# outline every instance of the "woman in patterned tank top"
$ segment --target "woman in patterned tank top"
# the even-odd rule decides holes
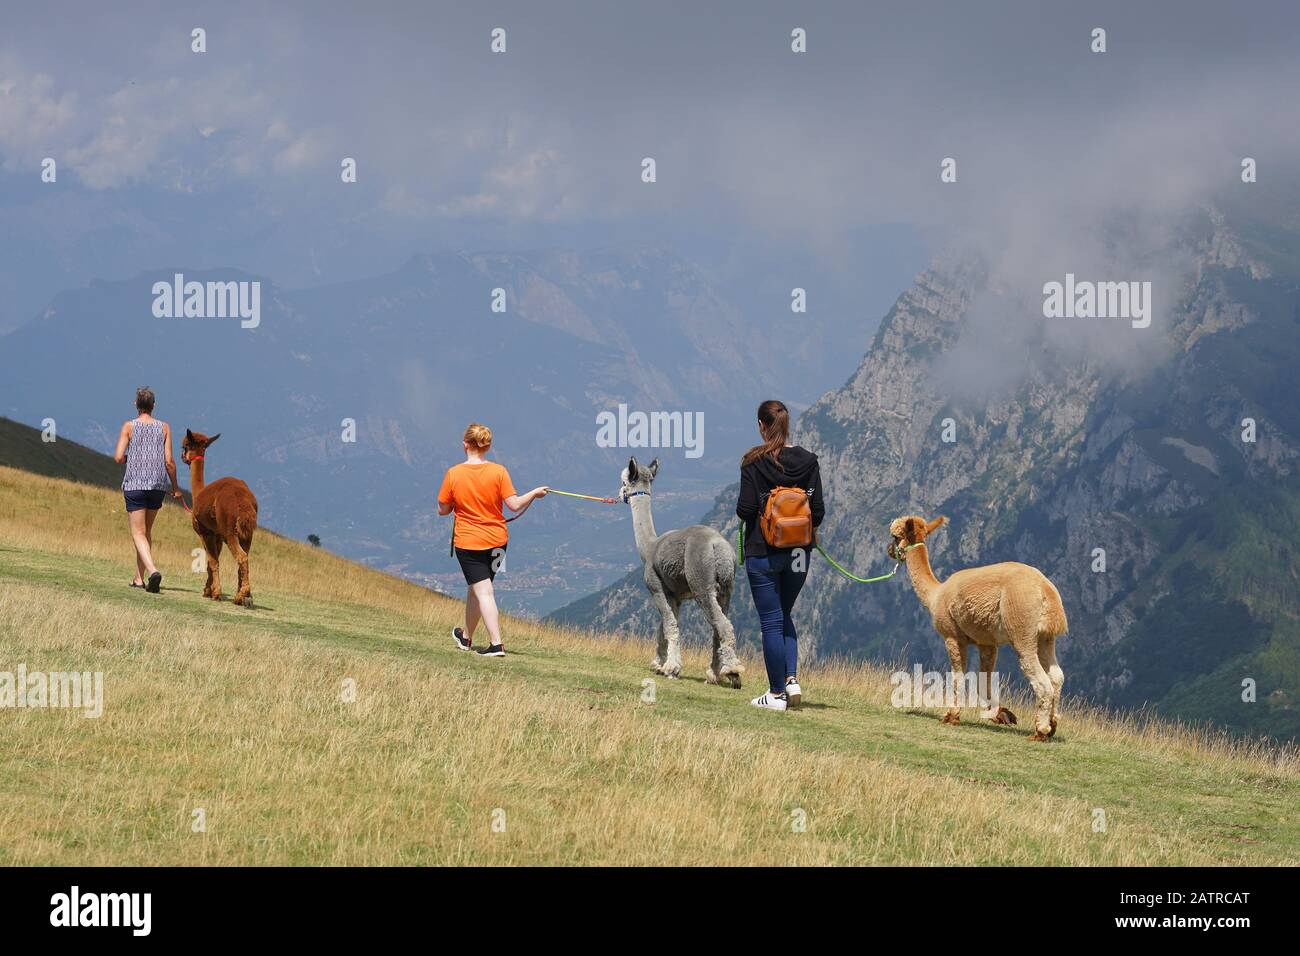
[[[123,423],[114,457],[117,462],[127,465],[122,485],[129,525],[136,556],[137,573],[130,585],[158,594],[162,578],[152,559],[152,528],[170,483],[172,497],[183,501],[178,485],[176,468],[172,452],[170,425],[152,417],[156,397],[150,388],[141,387],[136,394],[137,419]]]

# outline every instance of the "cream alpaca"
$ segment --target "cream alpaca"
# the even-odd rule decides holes
[[[941,583],[932,572],[924,539],[945,522],[944,516],[928,523],[923,518],[912,516],[895,519],[889,527],[893,540],[887,551],[892,558],[905,560],[914,589],[930,613],[934,627],[944,641],[954,672],[965,674],[970,644],[979,647],[980,668],[986,679],[991,677],[1000,646],[1008,644],[1016,651],[1036,698],[1035,732],[1029,739],[1042,742],[1054,735],[1057,727],[1057,713],[1064,676],[1055,656],[1055,639],[1068,630],[1066,615],[1057,589],[1038,569],[1013,561],[962,570]],[[1015,715],[1003,707],[991,707],[980,715],[1000,723],[1016,723]],[[942,721],[959,724],[960,708],[950,706]]]

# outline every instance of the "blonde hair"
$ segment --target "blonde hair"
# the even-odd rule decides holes
[[[471,423],[466,429],[463,436],[463,441],[481,453],[489,449],[492,443],[493,437],[491,429],[487,426],[479,423]]]

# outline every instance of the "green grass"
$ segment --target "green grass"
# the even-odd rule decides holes
[[[761,664],[751,659],[744,692],[705,685],[701,652],[689,654],[685,680],[656,679],[654,703],[642,702],[649,643],[593,639],[534,623],[507,621],[508,658],[497,662],[456,651],[447,635],[457,603],[270,535],[253,546],[255,611],[201,599],[202,576],[188,571],[192,534],[176,509],[164,510],[156,535],[166,581],[157,597],[127,588],[124,519],[107,493],[0,469],[0,668],[104,671],[105,715],[97,720],[62,711],[0,710],[7,744],[0,760],[0,863],[297,863],[794,863],[1293,864],[1300,860],[1300,775],[1294,753],[1265,753],[1167,724],[1114,719],[1070,706],[1068,674],[1060,733],[1048,745],[1027,742],[1027,729],[980,724],[969,710],[961,727],[940,725],[937,712],[893,709],[884,671],[835,667],[806,674],[807,708],[779,716],[747,706],[761,684]],[[24,502],[35,494],[52,507],[39,527],[27,519]],[[357,702],[340,699],[344,678],[356,680]],[[491,831],[491,812],[507,813],[506,833]],[[191,830],[192,811],[207,813],[207,832]],[[806,832],[790,828],[795,809],[808,815]],[[1106,832],[1092,831],[1097,808],[1106,812]]]

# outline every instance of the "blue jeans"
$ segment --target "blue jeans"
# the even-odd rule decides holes
[[[797,675],[797,636],[791,616],[793,606],[806,580],[806,551],[803,558],[804,570],[792,571],[793,553],[775,552],[763,557],[753,556],[746,559],[746,569],[751,591],[761,626],[765,664],[771,691],[775,694],[784,693],[785,677]]]

